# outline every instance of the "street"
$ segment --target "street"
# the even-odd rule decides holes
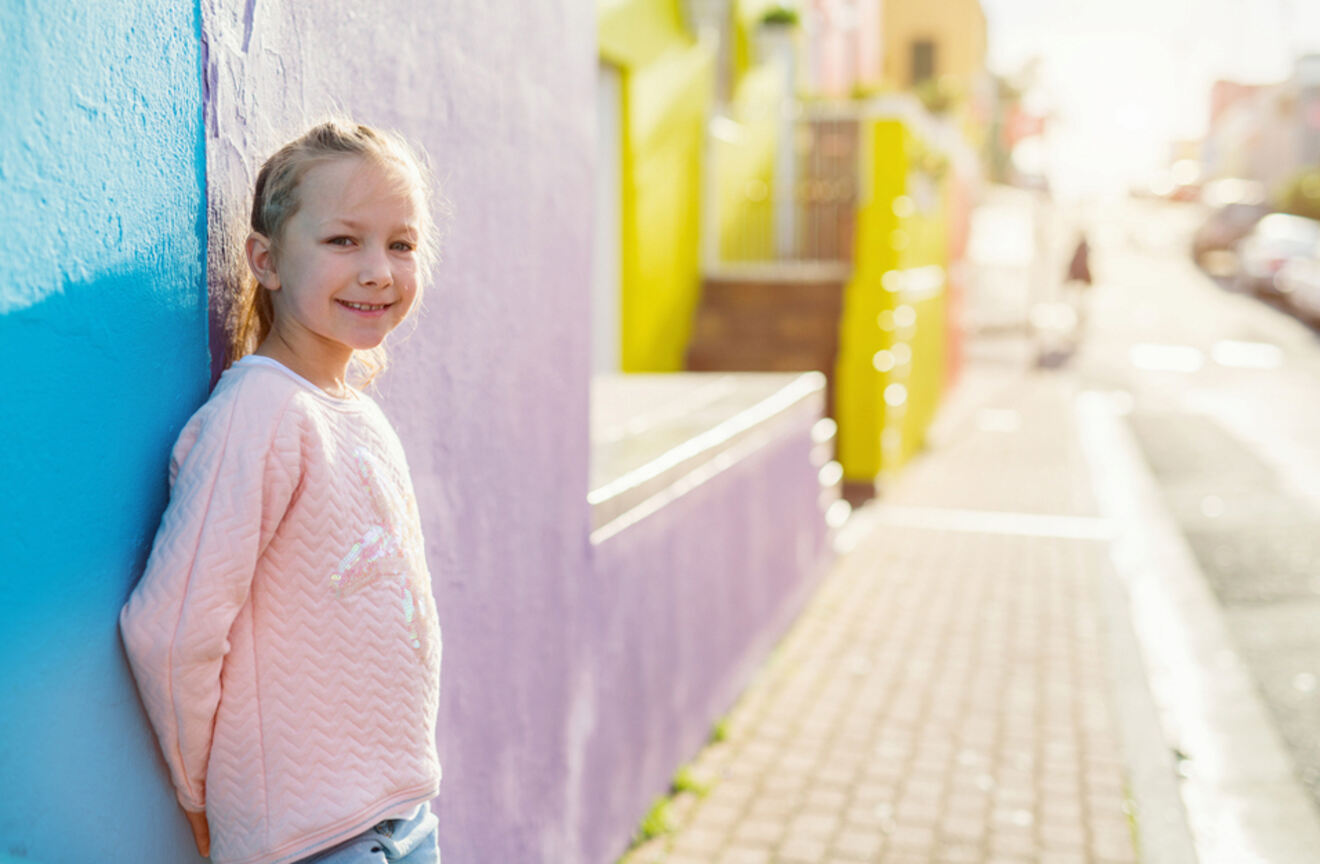
[[[1126,202],[1097,219],[1095,265],[1097,281],[1083,346],[1075,362],[1085,388],[1130,394],[1128,422],[1169,509],[1220,605],[1233,647],[1244,660],[1309,794],[1320,805],[1320,576],[1315,539],[1320,523],[1320,460],[1315,447],[1320,428],[1320,342],[1313,331],[1273,305],[1234,292],[1193,266],[1186,251],[1198,210],[1174,204]]]

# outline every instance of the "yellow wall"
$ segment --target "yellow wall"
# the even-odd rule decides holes
[[[621,366],[626,373],[682,370],[700,285],[701,160],[714,57],[683,28],[676,0],[601,0],[598,4],[598,39],[601,58],[619,67],[622,93],[621,264]]]
[[[952,76],[957,79],[965,93],[969,92],[984,68],[986,51],[986,22],[979,0],[884,0],[882,37],[884,44],[883,66],[885,78],[891,85],[903,88],[912,87],[911,72],[912,41],[928,39],[936,44],[935,77]]]
[[[715,57],[684,28],[677,0],[598,0],[598,41],[601,58],[619,68],[622,94],[621,309],[621,366],[626,373],[682,370],[701,287],[701,179],[706,117],[714,87]],[[719,248],[725,260],[763,259],[772,256],[773,168],[777,134],[774,108],[785,95],[773,69],[759,62],[753,45],[760,17],[770,0],[738,0],[731,8],[734,58],[730,116],[740,125],[736,142],[714,141],[712,150]],[[747,238],[763,243],[764,249],[746,248]],[[749,201],[749,188],[764,196]]]
[[[836,418],[839,425],[837,454],[848,480],[870,482],[880,474],[898,468],[921,447],[944,383],[946,344],[944,279],[947,272],[947,214],[944,191],[946,181],[938,168],[939,160],[901,119],[875,117],[861,124],[865,173],[856,229],[854,271],[847,285],[836,369]],[[916,271],[935,280],[936,290],[915,291]]]
[[[731,7],[732,88],[726,112],[739,125],[738,141],[713,140],[713,153],[719,255],[723,262],[774,260],[774,164],[778,141],[780,105],[795,94],[786,92],[778,70],[758,56],[757,40],[761,29],[760,19],[768,10],[781,4],[776,0],[734,0]]]
[[[785,97],[775,69],[759,65],[744,73],[735,86],[733,101],[727,108],[733,120],[740,124],[737,141],[713,140],[712,151],[718,225],[719,254],[723,262],[774,259],[774,198],[773,171],[778,135],[778,100]]]

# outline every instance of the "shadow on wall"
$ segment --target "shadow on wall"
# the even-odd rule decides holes
[[[123,860],[196,861],[190,834],[173,798],[125,662],[117,628],[118,611],[141,573],[166,499],[169,450],[182,425],[208,394],[201,262],[161,254],[170,266],[154,261],[65,287],[31,306],[0,316],[0,365],[9,372],[1,415],[5,432],[3,523],[10,538],[4,578],[0,582],[0,661],[9,686],[0,720],[0,855],[47,863],[108,860],[109,850],[125,850]]]

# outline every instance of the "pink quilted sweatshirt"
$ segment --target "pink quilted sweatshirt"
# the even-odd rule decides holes
[[[136,681],[184,809],[206,812],[212,835],[212,859],[220,864],[271,864],[298,860],[408,811],[438,794],[440,770],[435,743],[441,640],[411,481],[401,444],[379,407],[363,393],[336,399],[273,360],[253,355],[226,369],[210,399],[186,424],[173,450],[170,466],[171,495],[144,574],[121,613],[121,630]]]

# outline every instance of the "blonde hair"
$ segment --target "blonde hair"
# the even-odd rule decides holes
[[[273,256],[278,260],[279,243],[287,222],[299,211],[298,189],[310,168],[330,160],[349,157],[368,159],[389,170],[404,193],[415,195],[419,203],[419,298],[438,260],[439,233],[432,213],[434,180],[424,160],[399,134],[339,119],[333,119],[315,126],[277,151],[265,161],[256,177],[249,228],[269,239]],[[254,351],[270,333],[275,313],[270,292],[251,275],[242,282],[228,316],[229,355],[227,365]],[[388,364],[383,344],[372,349],[355,351],[350,369],[359,386],[367,386]]]

